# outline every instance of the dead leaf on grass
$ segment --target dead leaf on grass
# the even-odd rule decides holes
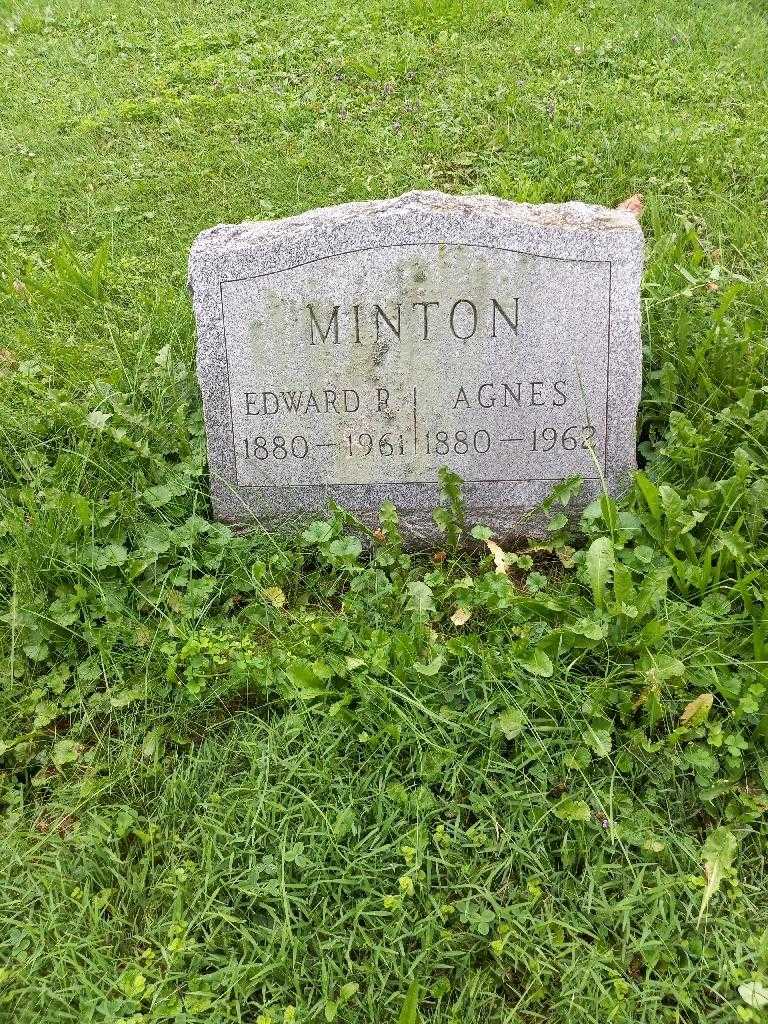
[[[471,611],[467,608],[463,606],[458,606],[451,617],[451,621],[456,627],[464,626],[471,616]]]
[[[493,557],[496,569],[496,573],[501,574],[505,574],[509,571],[510,565],[510,561],[506,552],[502,549],[498,543],[493,540],[487,539],[486,544]]]
[[[707,716],[713,705],[714,695],[711,693],[702,693],[687,704],[682,713],[679,721],[681,725],[696,725],[703,721]]]
[[[286,597],[284,591],[279,587],[270,587],[263,590],[264,595],[276,609],[282,608],[286,602]]]
[[[7,371],[15,369],[19,363],[15,353],[10,348],[0,347],[0,371]]]
[[[644,197],[642,193],[635,193],[617,205],[616,209],[626,211],[632,214],[639,219],[643,214],[645,206]]]

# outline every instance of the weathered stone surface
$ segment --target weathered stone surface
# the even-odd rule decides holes
[[[255,520],[274,528],[323,509],[330,497],[371,522],[383,500],[393,500],[416,537],[433,537],[431,510],[441,501],[436,471],[446,464],[463,477],[469,518],[505,532],[532,529],[529,513],[560,479],[578,473],[586,479],[582,501],[599,494],[603,480],[615,492],[635,464],[635,424],[641,379],[639,294],[644,243],[637,220],[629,213],[576,203],[533,206],[487,197],[454,197],[435,192],[413,192],[392,200],[348,204],[278,221],[219,226],[202,233],[192,247],[188,270],[198,328],[198,373],[203,396],[215,514],[227,522]]]

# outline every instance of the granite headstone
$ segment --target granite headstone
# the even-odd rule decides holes
[[[204,405],[214,514],[228,522],[258,521],[268,528],[284,526],[322,511],[330,497],[371,524],[385,499],[394,502],[413,536],[429,541],[435,533],[431,512],[440,502],[438,468],[448,466],[464,479],[468,521],[486,523],[500,533],[532,531],[530,513],[558,481],[575,474],[584,477],[581,505],[607,488],[615,493],[635,466],[635,424],[641,384],[640,287],[643,258],[643,234],[632,213],[576,203],[531,206],[483,196],[461,197],[414,191],[395,199],[345,204],[281,220],[217,226],[200,234],[190,251],[189,276],[198,330],[197,367]]]

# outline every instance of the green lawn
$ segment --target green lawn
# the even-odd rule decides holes
[[[435,1024],[631,1024],[763,1021],[768,1003],[768,757],[768,378],[766,371],[768,196],[768,25],[761,0],[547,0],[244,4],[221,0],[0,2],[0,474],[0,645],[0,1020],[21,1024],[92,1022]],[[595,503],[569,534],[554,496],[548,542],[520,546],[499,574],[481,537],[468,552],[445,540],[446,558],[403,552],[393,509],[383,510],[383,539],[364,552],[340,510],[299,537],[236,536],[210,519],[191,312],[184,281],[188,248],[198,231],[220,221],[289,215],[314,206],[400,193],[412,187],[488,193],[529,201],[585,200],[614,205],[632,192],[645,192],[648,261],[644,292],[645,383],[640,426],[642,475],[624,501]]]

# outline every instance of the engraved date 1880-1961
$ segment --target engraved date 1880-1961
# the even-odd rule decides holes
[[[427,430],[416,435],[411,432],[385,432],[378,434],[367,432],[345,434],[340,441],[316,442],[302,434],[242,437],[241,455],[246,459],[266,460],[305,459],[313,449],[341,449],[348,458],[366,459],[376,457],[389,458],[413,454],[466,456],[487,454],[496,445],[525,445],[528,451],[550,452],[556,449],[571,452],[580,449],[587,451],[594,450],[596,428],[590,424],[574,424],[559,430],[551,426],[538,426],[517,436],[494,436],[486,429]]]

